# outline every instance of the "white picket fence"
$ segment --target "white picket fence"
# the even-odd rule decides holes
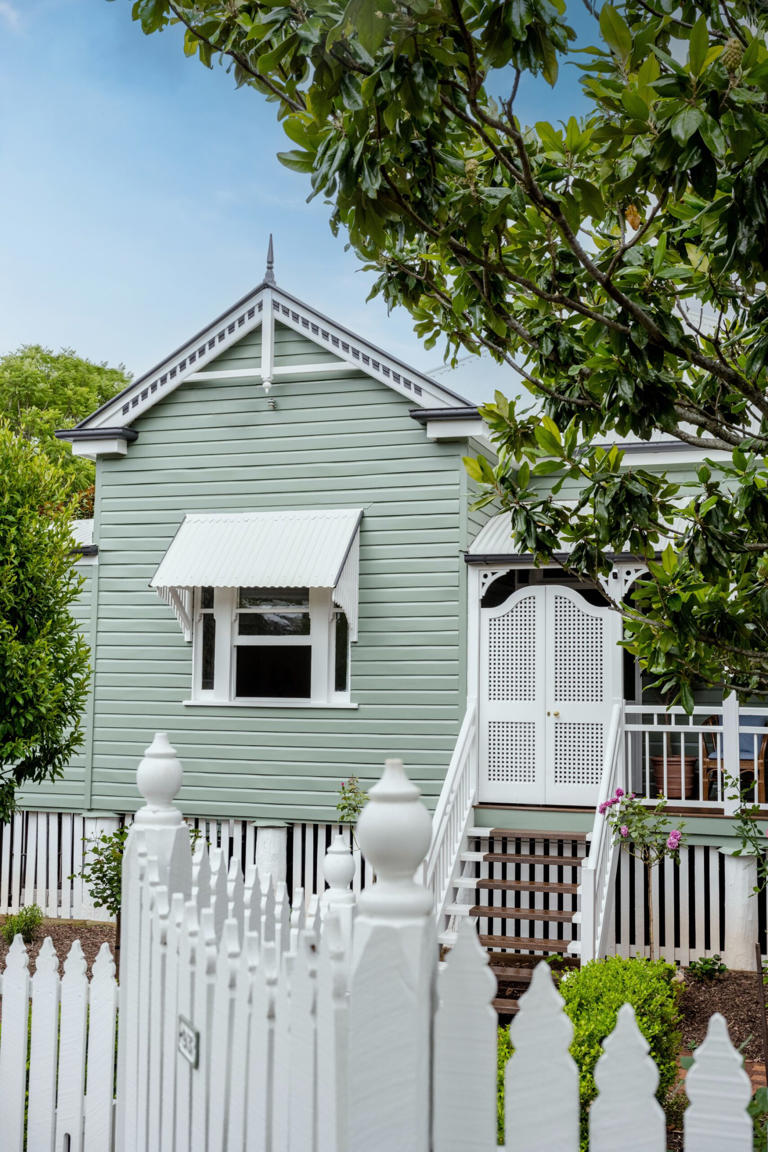
[[[63,977],[59,973],[59,961],[49,937],[44,941],[37,960],[34,975],[30,976],[28,955],[19,935],[9,950],[2,979],[2,1011],[0,1045],[0,1147],[6,1152],[109,1152],[112,1146],[116,1038],[117,988],[114,963],[107,944],[102,944],[89,981],[80,942],[74,942],[65,961]]]
[[[335,841],[323,864],[330,890],[307,906],[302,892],[290,904],[284,884],[227,861],[223,851],[202,845],[192,858],[187,828],[173,802],[181,783],[181,768],[165,738],[158,735],[138,770],[139,787],[148,804],[138,812],[125,852],[116,1112],[112,1139],[112,1086],[115,1027],[115,986],[109,953],[103,948],[89,987],[78,944],[73,946],[60,983],[50,946],[32,980],[31,1044],[27,1027],[30,987],[25,949],[17,939],[3,977],[0,1046],[0,1146],[4,1152],[221,1152],[493,1152],[496,1147],[496,985],[474,931],[466,924],[445,964],[440,965],[431,895],[414,879],[430,843],[431,820],[398,761],[389,760],[358,825],[358,839],[377,880],[356,898],[350,887],[355,863],[342,841]],[[579,1152],[578,1070],[568,1051],[573,1031],[545,964],[538,967],[512,1026],[513,1055],[506,1068],[506,1152]],[[596,1069],[599,1096],[589,1112],[590,1152],[664,1152],[664,1115],[654,1096],[659,1077],[630,1009],[625,1005]],[[715,1016],[686,1081],[685,1152],[752,1152],[752,1126],[746,1111],[751,1087],[721,1017]],[[24,1134],[25,1091],[29,1093],[27,1141]]]
[[[108,921],[112,919],[103,908],[96,908],[80,875],[89,844],[103,833],[112,833],[128,817],[28,810],[18,810],[8,823],[0,823],[0,915],[17,912],[20,907],[38,903],[46,917]],[[243,870],[258,860],[263,836],[270,837],[279,853],[279,862],[275,861],[275,870],[292,888],[302,887],[307,897],[324,888],[323,861],[337,826],[329,823],[310,822],[296,823],[277,829],[259,827],[252,821],[223,817],[187,817],[188,825],[198,830],[209,845],[223,851],[227,861],[237,860]],[[359,891],[365,880],[363,863],[358,849],[352,846],[356,867],[353,882],[354,891]],[[345,842],[352,844],[349,827],[343,829]]]

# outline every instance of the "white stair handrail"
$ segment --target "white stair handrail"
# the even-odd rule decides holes
[[[612,884],[616,869],[616,846],[608,823],[600,811],[601,805],[615,793],[616,788],[625,784],[624,777],[623,705],[617,702],[613,707],[609,724],[601,782],[590,839],[589,853],[582,866],[579,892],[581,899],[581,937],[579,950],[582,963],[600,957],[604,949]]]
[[[470,699],[433,818],[431,843],[424,865],[424,883],[433,894],[435,915],[440,926],[450,899],[451,882],[454,878],[459,857],[470,822],[478,791],[477,705],[476,699]]]

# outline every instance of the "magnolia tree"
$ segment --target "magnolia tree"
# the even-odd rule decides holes
[[[594,13],[593,46],[575,53],[564,0],[310,0],[139,0],[132,13],[148,33],[175,21],[185,26],[185,51],[210,66],[219,59],[233,68],[236,83],[254,88],[272,100],[293,147],[280,157],[329,202],[333,230],[344,230],[358,255],[379,273],[374,291],[409,310],[426,345],[443,342],[449,355],[484,349],[519,372],[528,393],[523,401],[499,397],[483,409],[499,449],[499,462],[476,461],[469,467],[511,516],[514,547],[540,558],[568,550],[570,569],[593,581],[609,569],[612,553],[627,551],[649,558],[673,541],[623,611],[630,644],[667,698],[693,707],[692,682],[725,683],[743,693],[768,690],[768,394],[766,390],[768,221],[768,6],[741,0],[630,0]],[[528,72],[554,84],[562,60],[578,64],[589,109],[583,119],[525,125],[517,114],[519,81]],[[694,487],[629,465],[619,448],[603,449],[599,442],[656,434],[699,448],[702,461]],[[575,480],[581,496],[567,511],[549,497],[553,487]]]
[[[81,713],[85,703],[89,677],[89,648],[77,629],[70,610],[82,583],[73,566],[73,542],[70,532],[71,504],[61,498],[67,482],[58,469],[34,446],[0,423],[0,678],[0,822],[9,819],[19,786],[58,777],[82,742]]]

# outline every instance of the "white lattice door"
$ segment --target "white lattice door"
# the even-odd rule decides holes
[[[538,585],[518,591],[497,608],[481,610],[480,800],[489,803],[535,803],[592,805],[596,800],[602,769],[606,734],[613,702],[621,695],[620,619],[610,608],[593,606],[571,588]]]

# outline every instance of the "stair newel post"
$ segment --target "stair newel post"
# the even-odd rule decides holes
[[[354,925],[349,1005],[348,1128],[349,1147],[374,1152],[427,1152],[430,1146],[431,1036],[437,954],[431,895],[413,879],[430,845],[431,819],[420,799],[419,789],[407,779],[401,760],[387,760],[381,780],[371,790],[356,831],[359,844],[377,879],[360,894]]]
[[[142,956],[150,946],[149,896],[147,858],[154,860],[153,880],[172,892],[179,892],[188,897],[191,891],[192,866],[189,832],[180,812],[173,803],[182,786],[182,766],[165,733],[157,733],[137,768],[137,786],[146,803],[137,811],[126,841],[122,865],[120,985],[119,990],[119,1031],[115,1144],[116,1152],[131,1152],[140,1147],[143,1134],[138,1132],[138,1083],[148,1066],[147,1053],[140,1051],[138,1026],[140,1001],[146,990],[141,987]]]

